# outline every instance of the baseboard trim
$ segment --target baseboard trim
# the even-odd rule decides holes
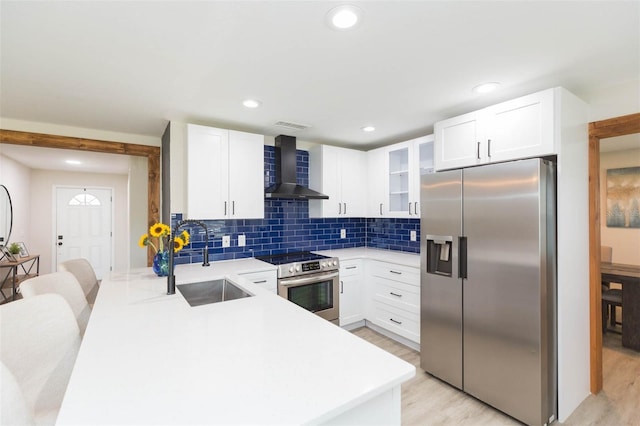
[[[384,328],[380,327],[368,320],[364,320],[365,326],[385,336],[394,340],[399,343],[419,352],[420,352],[420,345],[417,343],[397,334],[390,331]]]

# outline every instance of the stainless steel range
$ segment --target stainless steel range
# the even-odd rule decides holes
[[[278,286],[278,294],[292,302],[336,324],[339,322],[339,258],[325,256],[307,252],[297,252],[277,255],[255,257],[258,259],[277,266]]]

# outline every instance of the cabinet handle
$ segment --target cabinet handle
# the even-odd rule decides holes
[[[355,269],[358,267],[356,266],[348,266],[344,269]]]
[[[488,144],[487,153],[489,158],[491,158],[491,139],[488,139],[487,144]]]
[[[224,204],[224,216],[227,216],[227,201],[225,201]]]
[[[344,206],[344,214],[347,214],[347,204],[345,201]]]
[[[401,275],[403,273],[396,271],[392,270],[388,271],[393,274]]]
[[[380,203],[380,215],[383,215],[383,203]]]
[[[417,213],[418,207],[418,202],[414,202],[414,211],[415,215],[418,215],[418,211]]]
[[[390,318],[390,321],[399,325],[403,324],[401,323],[403,322],[395,320],[392,318]]]
[[[339,207],[339,213],[338,213],[339,215],[342,214],[342,203],[338,203]]]
[[[391,295],[398,297],[402,297],[402,296],[401,294],[393,293],[395,292],[390,292],[390,296]]]
[[[235,215],[235,201],[232,201],[232,215]]]
[[[257,284],[262,284],[267,282],[267,280],[258,280],[260,281],[255,281],[252,283]]]
[[[477,160],[480,160],[480,146],[481,142],[477,142]]]
[[[411,204],[413,203],[409,202],[408,205],[408,211],[409,215],[412,215],[411,210]]]
[[[340,284],[340,294],[343,294],[343,282],[341,279]]]

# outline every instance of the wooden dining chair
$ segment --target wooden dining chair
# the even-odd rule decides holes
[[[602,322],[603,332],[611,331],[616,333],[620,333],[615,328],[616,325],[622,325],[622,323],[617,321],[616,316],[616,307],[622,307],[622,298],[623,296],[621,288],[611,288],[611,282],[602,280]],[[612,247],[606,246],[601,246],[601,262],[612,263]],[[609,328],[608,323],[613,328]]]

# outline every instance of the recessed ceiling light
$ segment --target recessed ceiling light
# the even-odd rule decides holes
[[[65,162],[70,165],[78,165],[82,164],[82,162],[77,160],[66,160]]]
[[[364,126],[366,127],[362,127],[362,131],[367,132],[371,132],[375,131],[375,127],[371,126]]]
[[[243,105],[248,108],[256,108],[260,106],[261,104],[261,102],[257,100],[253,99],[247,99],[243,101]]]
[[[498,88],[501,84],[497,82],[487,82],[489,83],[484,83],[474,87],[472,90],[476,93],[482,94],[491,92]]]
[[[352,28],[361,20],[362,14],[362,10],[357,7],[350,5],[343,5],[331,9],[327,14],[327,21],[330,26],[336,29],[342,30]]]

